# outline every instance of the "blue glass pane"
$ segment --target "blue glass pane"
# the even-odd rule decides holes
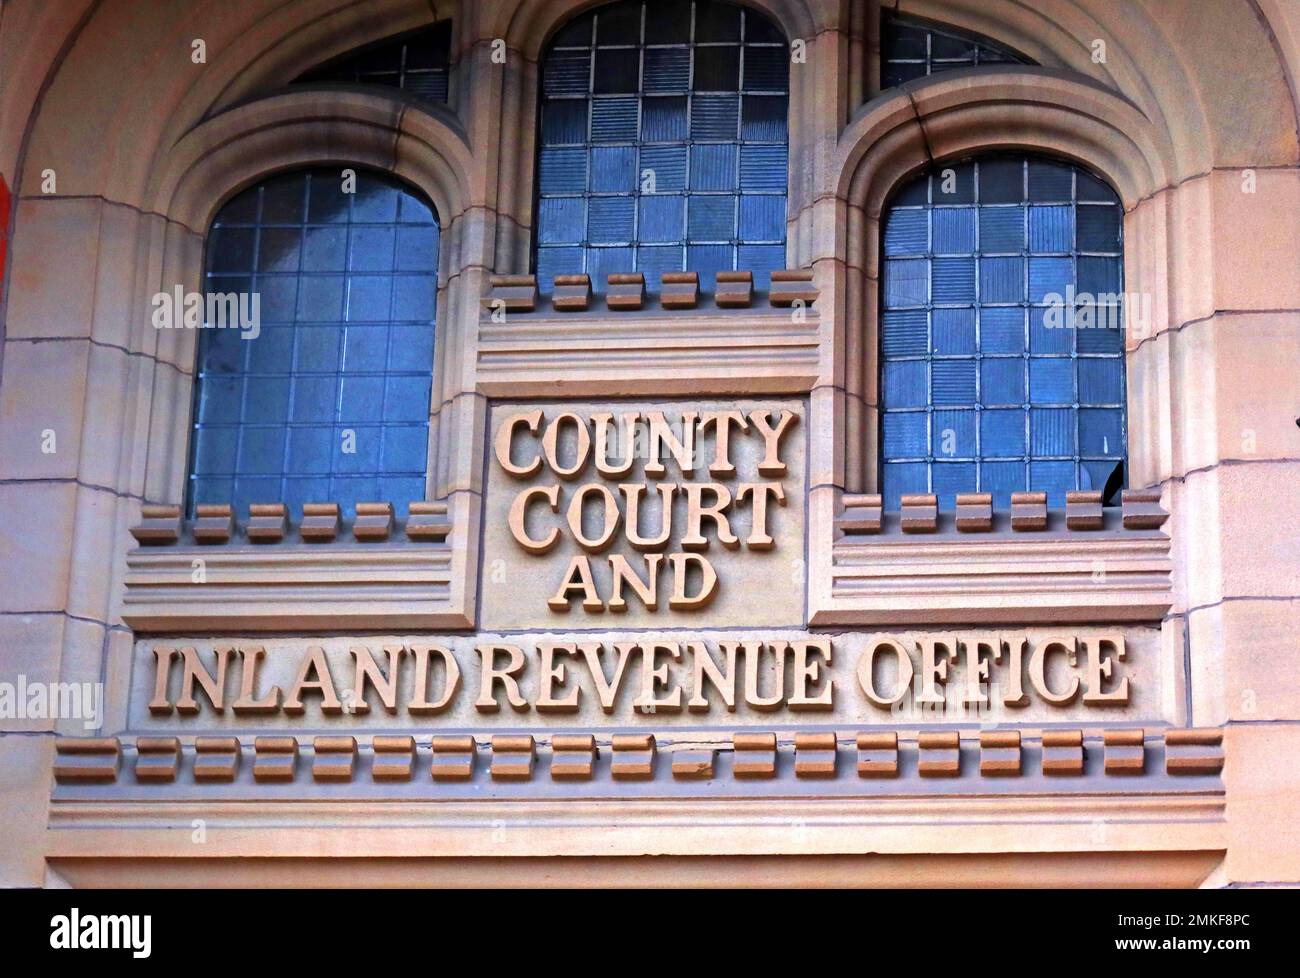
[[[958,360],[935,360],[932,365],[932,402],[936,405],[973,405],[976,401],[976,361],[972,358]]]
[[[1075,450],[1074,425],[1074,412],[1068,409],[1030,408],[1030,453],[1035,456],[1050,456],[1073,455]]]
[[[597,147],[590,150],[590,189],[594,192],[629,192],[637,188],[636,150],[632,147]]]
[[[979,200],[980,204],[1019,203],[1025,199],[1023,188],[1023,162],[1018,159],[990,159],[981,162],[979,168]]]
[[[1123,399],[1120,365],[1117,358],[1079,358],[1078,363],[1078,399],[1081,404],[1119,404]]]
[[[981,454],[985,458],[1008,457],[1022,457],[1025,453],[1026,416],[1024,410],[985,410],[980,416]]]
[[[637,249],[637,269],[644,273],[648,290],[656,291],[661,288],[661,274],[666,271],[685,271],[684,249],[678,244],[668,246],[642,246]],[[681,233],[679,227],[674,237],[679,238]]]
[[[644,99],[641,106],[641,139],[646,142],[669,142],[685,140],[687,134],[687,98],[674,97]],[[643,157],[643,170],[646,165]]]
[[[692,98],[691,137],[698,140],[735,140],[738,135],[739,111],[739,97],[731,95],[700,95]]]
[[[728,92],[740,90],[740,48],[733,46],[700,48],[696,48],[693,87],[696,92]],[[755,88],[769,88],[774,87],[769,85],[750,85]]]
[[[208,427],[199,429],[196,433],[196,446],[194,454],[194,471],[196,475],[206,475],[229,472],[230,461],[236,453],[239,431],[234,427]]]
[[[712,288],[715,282],[715,276],[718,271],[735,269],[736,265],[735,249],[729,245],[693,245],[687,246],[687,269],[696,271],[699,277],[701,288]]]
[[[617,243],[631,241],[634,236],[635,208],[636,200],[631,197],[595,197],[590,200],[587,240],[593,243]]]
[[[634,93],[638,89],[640,65],[639,52],[635,50],[615,49],[617,50],[596,50],[592,78],[592,91],[599,94]]]
[[[638,132],[639,101],[636,97],[600,99],[591,103],[591,138],[593,142],[627,142],[635,140]]]
[[[923,361],[901,361],[897,362],[886,362],[884,366],[884,407],[889,408],[924,407],[928,404],[927,377],[927,363]]]
[[[740,148],[740,173],[741,187],[746,190],[780,191],[784,193],[787,181],[787,149],[785,145],[762,145],[746,144]]]
[[[932,472],[933,491],[938,497],[939,506],[949,511],[955,508],[955,498],[958,493],[975,492],[977,485],[977,466],[972,463],[957,463],[935,462]]]
[[[1115,458],[1122,456],[1124,452],[1123,426],[1123,414],[1121,410],[1085,409],[1079,411],[1079,449],[1082,454]]]
[[[583,192],[587,186],[587,151],[581,148],[542,148],[539,159],[539,183],[542,193]]]
[[[928,453],[928,415],[923,411],[915,412],[900,412],[885,414],[883,426],[885,451],[890,458],[925,457]]]
[[[583,268],[584,250],[579,247],[549,247],[539,246],[537,250],[537,269],[539,289],[552,290],[554,275],[573,273],[575,269]],[[603,291],[604,282],[592,277],[592,290]]]
[[[790,59],[786,47],[757,47],[749,46],[744,49],[744,81],[747,90],[757,90],[786,91],[788,87],[788,79]]]
[[[588,136],[588,102],[572,99],[549,101],[543,108],[542,125],[545,141],[548,145],[571,144],[582,143]]]
[[[1120,328],[1120,320],[1116,310],[1107,310],[1101,309],[1100,313],[1103,317],[1113,315],[1115,318],[1105,320],[1116,324],[1077,329],[1075,337],[1078,353],[1103,354],[1120,354],[1123,349],[1123,335]]]
[[[1071,258],[1031,257],[1029,261],[1029,298],[1030,302],[1063,301],[1066,297],[1067,289],[1074,281],[1074,270]]]
[[[645,50],[644,71],[644,91],[648,93],[659,92],[685,92],[690,88],[690,51],[685,48],[664,49],[655,48]]]
[[[980,248],[983,253],[1013,252],[1020,253],[1025,247],[1025,209],[1019,206],[979,207],[979,228]]]
[[[1030,352],[1038,354],[1058,353],[1065,354],[1071,353],[1073,336],[1077,331],[1069,327],[1069,308],[1062,303],[1046,307],[1037,307],[1029,309],[1030,339]]]
[[[1028,182],[1029,200],[1037,202],[1051,202],[1055,201],[1068,202],[1072,201],[1073,175],[1074,168],[1068,164],[1042,159],[1030,159],[1028,169]]]
[[[1000,303],[1023,302],[1025,294],[1024,261],[1019,257],[992,257],[979,259],[980,283],[980,302],[985,303]]]
[[[702,42],[740,41],[741,37],[741,8],[724,3],[696,3],[695,40]],[[756,14],[747,11],[749,22],[759,19]]]
[[[705,144],[692,146],[690,152],[691,188],[695,190],[714,190],[721,191],[736,189],[737,146],[728,144]]]
[[[986,308],[980,310],[980,349],[982,353],[1023,353],[1025,348],[1025,314],[1022,308]]]
[[[933,228],[932,251],[939,254],[963,254],[973,252],[975,245],[975,210],[971,208],[955,208],[943,207],[932,210],[932,224]]]
[[[1078,261],[1078,279],[1077,292],[1081,294],[1086,293],[1096,297],[1104,294],[1111,295],[1120,292],[1121,262],[1120,258],[1080,257]]]
[[[942,308],[933,310],[932,317],[934,340],[934,352],[941,355],[972,354],[976,353],[975,330],[975,310],[968,308]]]
[[[740,198],[740,238],[744,241],[782,241],[784,237],[786,210],[784,197],[772,195],[745,195]]]
[[[1079,251],[1096,252],[1117,252],[1120,247],[1121,224],[1119,208],[1114,206],[1082,206],[1077,209],[1077,247]]]
[[[981,403],[987,406],[998,405],[1022,405],[1025,401],[1025,361],[1020,357],[1011,358],[1002,358],[982,359],[981,364]]]
[[[605,290],[608,274],[625,273],[634,271],[634,249],[630,247],[593,247],[587,250],[587,268],[594,287],[599,282],[601,292]]]
[[[1076,168],[1076,188],[1077,200],[1081,202],[1097,202],[1117,204],[1119,202],[1118,195],[1105,183],[1083,170]]]
[[[923,310],[913,311],[885,312],[882,317],[883,325],[882,349],[885,357],[916,355],[923,355],[929,352],[928,333],[928,314]]]
[[[646,18],[644,26],[646,42],[654,44],[667,43],[685,43],[690,40],[692,27],[692,13],[690,0],[659,0],[655,4],[654,15]]]
[[[931,297],[935,303],[951,303],[972,302],[975,298],[975,260],[971,258],[936,258],[931,261],[932,272]]]
[[[1029,249],[1036,253],[1070,252],[1073,246],[1074,234],[1074,207],[1068,206],[1030,206],[1029,211]]]
[[[932,447],[932,454],[937,457],[956,458],[970,458],[976,456],[976,439],[977,413],[972,410],[936,410],[931,417]]]
[[[936,168],[934,178],[931,182],[931,195],[933,205],[943,205],[967,204],[975,202],[975,174],[973,166],[968,163],[954,163]]]
[[[654,146],[641,149],[641,177],[643,181],[650,179],[653,183],[653,192],[661,193],[679,191],[686,188],[687,155],[686,146]]]
[[[1074,402],[1074,364],[1070,358],[1046,358],[1032,357],[1030,361],[1029,381],[1031,402],[1043,404],[1068,404]]]
[[[1080,461],[1080,489],[1105,490],[1110,483],[1116,469],[1123,465],[1122,460],[1113,458],[1107,459],[1085,459]]]
[[[889,256],[924,254],[928,249],[927,211],[920,209],[896,209],[891,212],[886,220],[884,234],[884,253]]]
[[[417,471],[422,466],[427,448],[427,427],[423,425],[389,425],[383,431],[383,444],[382,451],[385,470],[399,472],[408,471]]]
[[[688,208],[688,238],[692,241],[704,242],[711,241],[728,241],[735,237],[735,213],[736,199],[729,195],[690,196]]]
[[[884,292],[886,308],[925,305],[929,299],[929,281],[930,261],[908,259],[906,260],[892,260],[884,262]]]
[[[673,242],[682,240],[684,215],[684,198],[674,195],[666,196],[641,197],[640,202],[640,240],[648,242]]]
[[[551,197],[540,200],[540,217],[539,242],[547,244],[556,243],[579,243],[585,239],[586,221],[586,203],[583,197]]]
[[[788,100],[785,96],[747,95],[743,98],[741,124],[741,137],[746,140],[777,142],[784,142],[786,133],[786,121],[788,113]]]

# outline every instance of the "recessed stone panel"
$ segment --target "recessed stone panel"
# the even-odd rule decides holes
[[[542,629],[693,628],[795,626],[804,622],[805,404],[799,399],[762,400],[554,402],[497,403],[491,411],[481,591],[481,623],[486,630]]]

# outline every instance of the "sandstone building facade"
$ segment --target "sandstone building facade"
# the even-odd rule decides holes
[[[0,772],[4,885],[652,883],[1257,885],[1300,882],[1300,689],[1293,666],[1300,626],[1300,6],[1292,0],[746,0],[253,1],[223,5],[10,0],[0,13]]]

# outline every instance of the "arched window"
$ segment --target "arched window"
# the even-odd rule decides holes
[[[657,287],[661,271],[698,270],[703,285],[718,270],[753,269],[757,279],[785,264],[789,52],[783,35],[768,19],[752,10],[719,2],[635,2],[607,5],[566,25],[553,39],[543,57],[539,153],[536,262],[541,288],[549,290],[555,273],[589,272],[594,287],[603,290],[607,272],[644,271],[649,287]]]
[[[1051,505],[1062,506],[1066,490],[1122,485],[1126,435],[1122,302],[1122,210],[1115,191],[1083,168],[1047,158],[1021,154],[939,164],[905,184],[894,197],[883,222],[881,313],[881,486],[887,507],[898,508],[900,494],[933,492],[951,509],[956,492],[993,492],[996,504],[1006,506],[1013,490],[1046,490]]]
[[[386,39],[347,54],[308,71],[295,80],[299,82],[352,82],[396,88],[433,101],[446,102],[448,98],[448,83],[452,21],[446,20],[429,27]]]
[[[310,501],[337,501],[346,510],[358,501],[391,500],[397,507],[424,496],[433,353],[439,229],[429,202],[417,192],[382,174],[334,167],[279,175],[245,190],[221,207],[208,236],[205,265],[208,317],[199,338],[188,504],[233,502],[240,511],[250,503],[284,501],[293,510]],[[256,327],[210,320],[227,309],[212,297],[232,295],[259,314]]]
[[[1014,63],[1033,64],[1031,60],[1013,50],[981,36],[884,12],[881,24],[881,89],[889,88],[917,78],[950,70],[978,65]]]

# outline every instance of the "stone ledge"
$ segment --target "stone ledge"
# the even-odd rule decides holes
[[[836,538],[857,538],[878,535],[936,533],[946,534],[1003,533],[1088,533],[1160,531],[1170,514],[1161,508],[1159,490],[1124,490],[1120,507],[1103,507],[1100,491],[1069,491],[1065,510],[1048,510],[1046,492],[1013,492],[1009,510],[994,510],[990,493],[958,493],[954,511],[941,511],[935,494],[903,494],[899,512],[885,512],[880,494],[842,493],[835,521]]]
[[[630,313],[706,309],[721,311],[768,307],[787,311],[793,306],[810,309],[820,296],[811,269],[788,269],[771,271],[771,287],[765,291],[755,289],[752,270],[717,271],[712,291],[701,293],[699,272],[664,272],[662,292],[648,293],[643,272],[609,273],[604,293],[594,293],[588,273],[556,274],[551,295],[539,293],[536,275],[491,275],[481,303],[481,319],[490,320],[505,314],[507,318],[536,318],[554,315],[578,319],[604,314],[625,315]],[[713,300],[702,306],[701,297]]]
[[[122,620],[137,632],[202,629],[273,631],[286,629],[468,628],[473,626],[473,611],[465,606],[469,592],[457,572],[458,548],[452,545],[456,533],[471,535],[477,520],[469,502],[412,501],[406,520],[396,519],[391,502],[358,503],[356,519],[342,519],[338,503],[305,503],[301,522],[291,523],[284,503],[253,504],[246,521],[239,520],[228,505],[207,505],[194,521],[182,521],[179,506],[145,506],[142,522],[131,530],[140,545],[127,552]],[[206,535],[196,533],[196,524],[207,521]]]
[[[812,548],[813,558],[822,564],[809,593],[811,626],[943,625],[1014,620],[1027,623],[1159,621],[1172,604],[1171,540],[1162,528],[1168,517],[1153,490],[1125,491],[1120,507],[1102,507],[1100,492],[1069,493],[1065,510],[1048,510],[1045,493],[1014,493],[1010,510],[994,510],[990,493],[959,494],[955,511],[941,511],[933,494],[904,495],[900,512],[885,512],[880,494],[839,493],[829,548]]]
[[[1053,791],[1087,790],[1156,792],[1194,783],[1198,790],[1219,790],[1223,765],[1222,728],[1067,730],[927,730],[902,737],[895,730],[869,730],[843,736],[828,730],[784,734],[756,731],[736,732],[730,742],[707,744],[646,734],[617,734],[600,739],[588,733],[533,735],[376,736],[359,740],[352,736],[197,736],[187,743],[177,737],[59,738],[56,742],[55,795],[84,798],[119,785],[146,790],[151,797],[184,790],[236,785],[256,798],[289,785],[301,788],[324,784],[425,785],[430,796],[453,790],[456,784],[562,783],[570,794],[599,783],[598,794],[616,792],[626,782],[654,782],[661,788],[702,781],[745,789],[755,781],[889,782],[871,793],[906,794],[925,782],[956,786],[973,783],[1051,783]]]
[[[290,522],[285,503],[251,503],[247,520],[241,524],[229,504],[206,504],[197,506],[194,519],[183,520],[179,505],[144,505],[140,522],[129,530],[141,549],[200,544],[205,552],[215,546],[317,545],[343,542],[386,543],[399,534],[408,542],[444,542],[454,530],[447,502],[411,501],[405,521],[396,521],[392,502],[358,502],[353,520],[343,519],[338,503],[305,503],[302,518],[296,525]]]

